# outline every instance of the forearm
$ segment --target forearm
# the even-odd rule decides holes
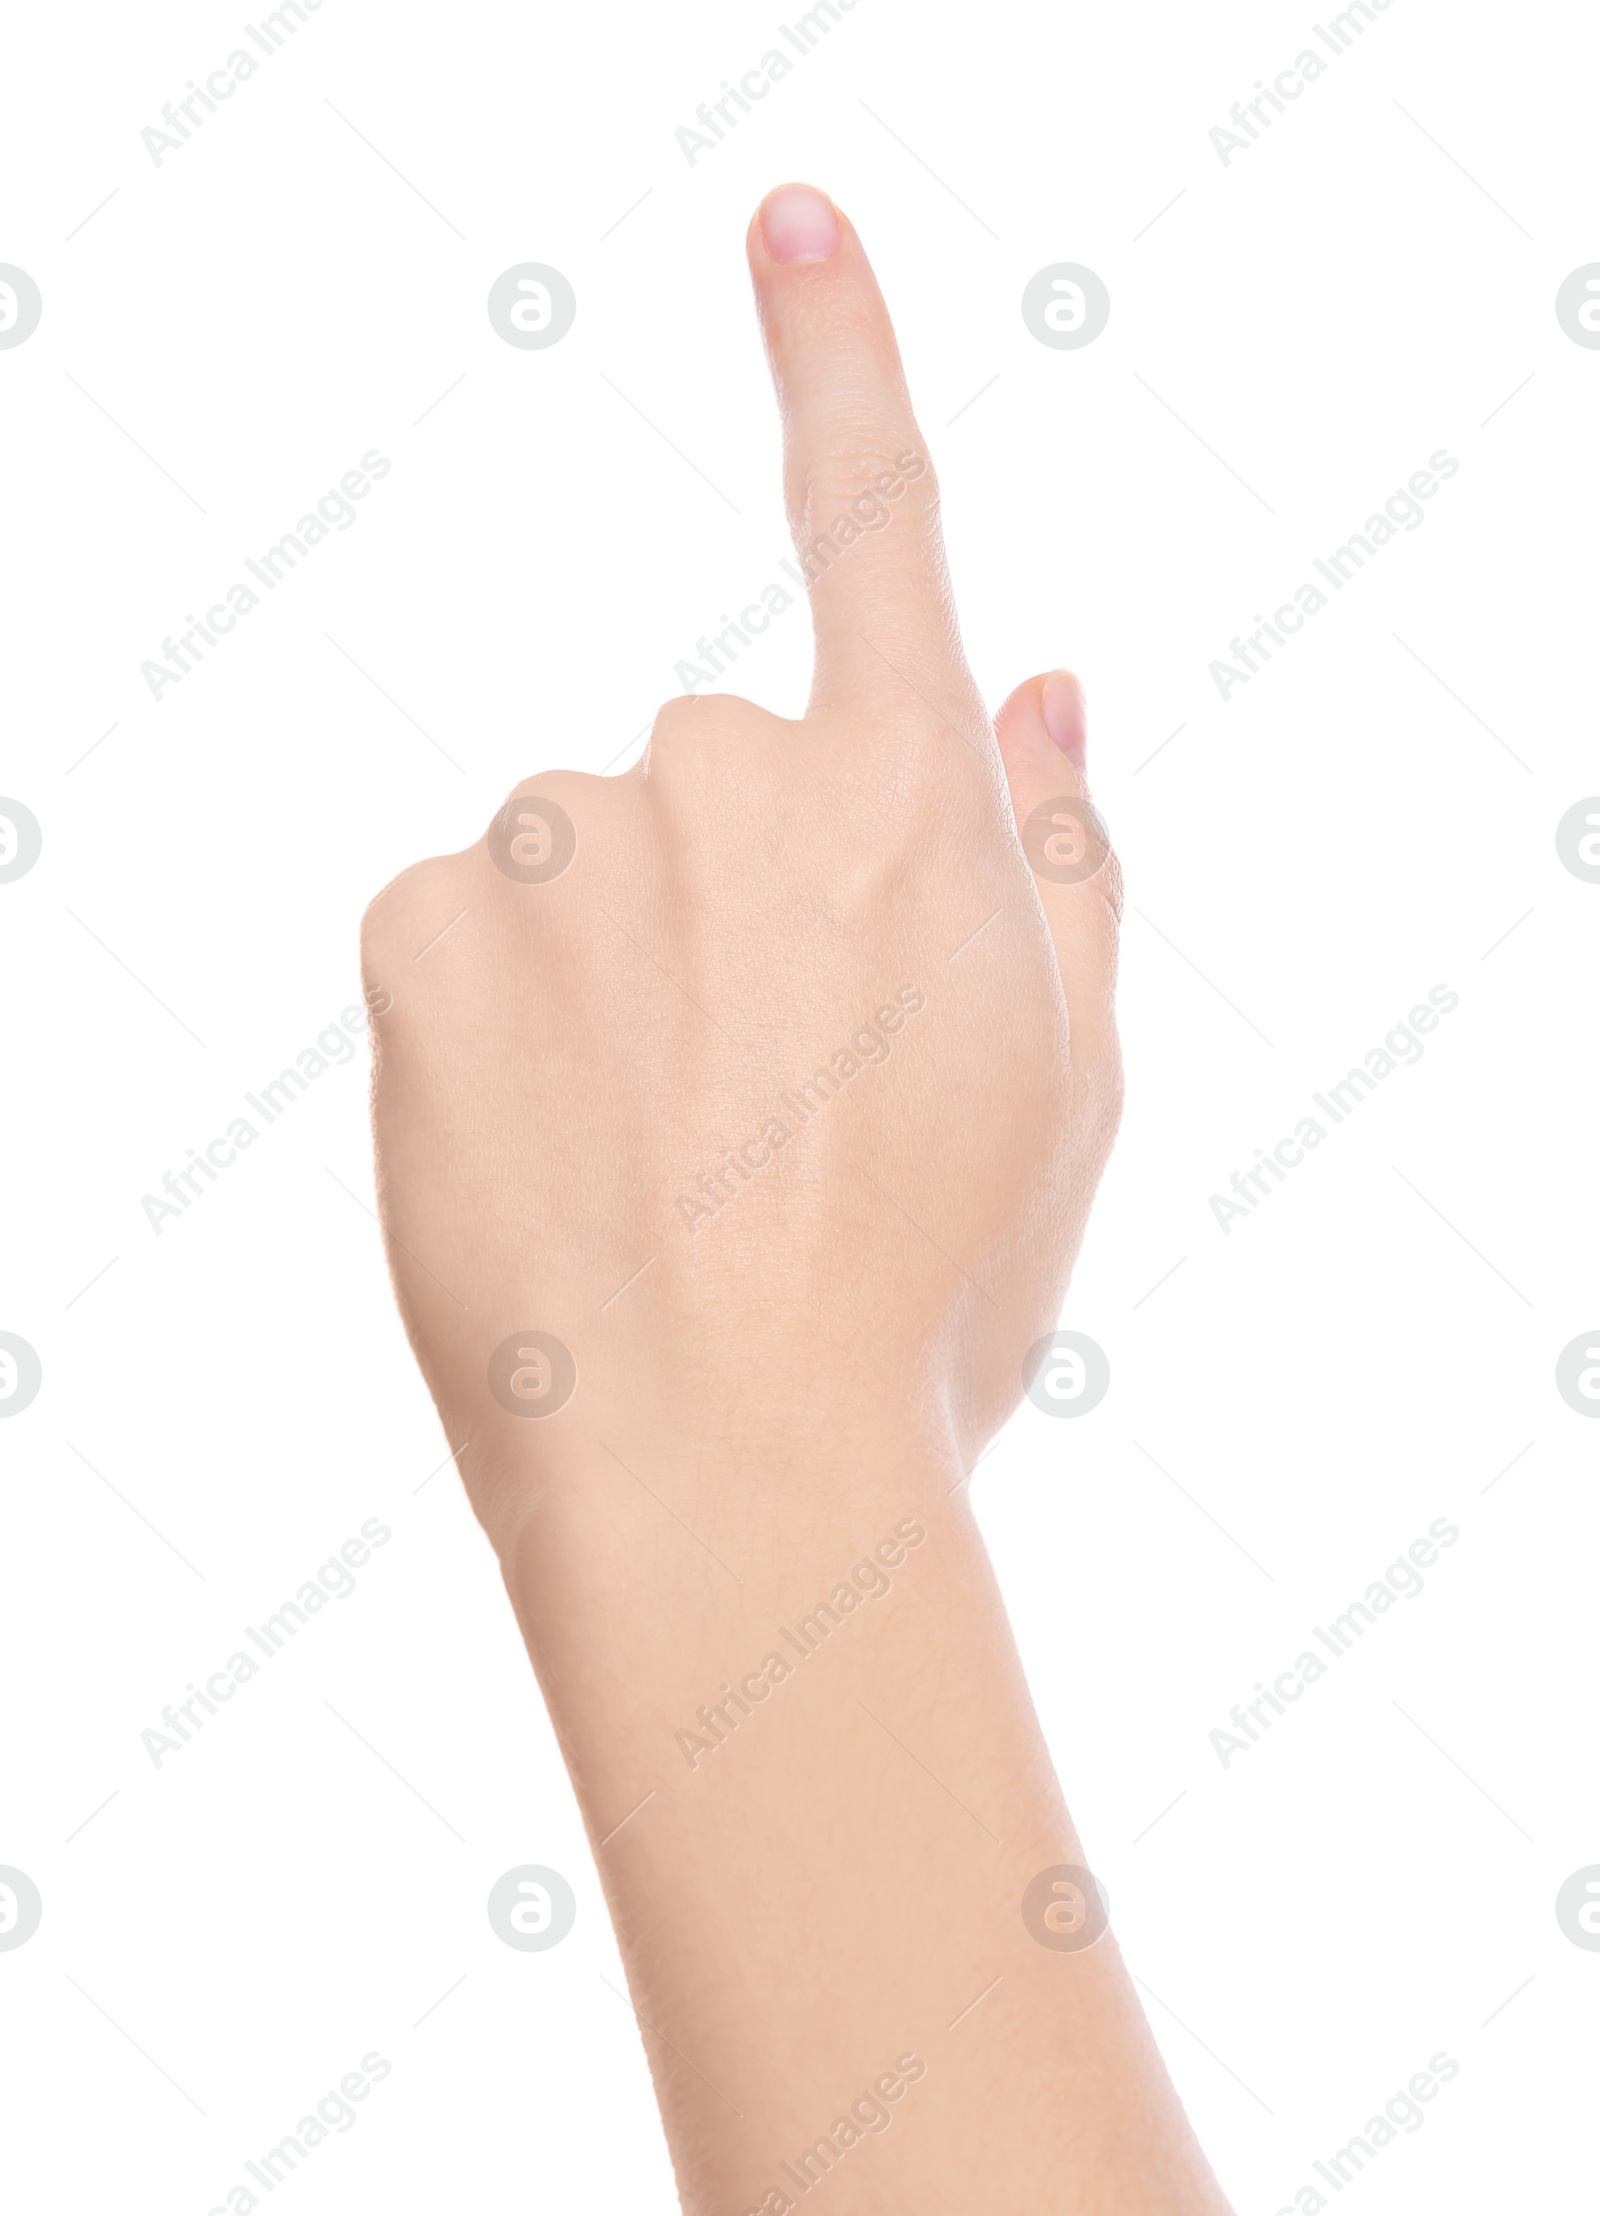
[[[722,2216],[796,2200],[823,2173],[838,2216],[872,2207],[1215,2210],[1224,2207],[1188,2134],[1109,1934],[1079,1951],[1056,1951],[1031,1935],[1021,1914],[1025,1889],[1042,1870],[1086,1862],[1052,1771],[958,1469],[891,1462],[850,1470],[835,1450],[809,1486],[771,1488],[685,1448],[648,1451],[629,1441],[626,1466],[598,1442],[551,1482],[508,1553],[506,1575],[584,1810],[629,1976],[687,2211]]]

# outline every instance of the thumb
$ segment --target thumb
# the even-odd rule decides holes
[[[1014,690],[996,715],[996,730],[1018,828],[1050,930],[1069,1012],[1074,1067],[1087,1080],[1107,1084],[1115,1095],[1121,1078],[1113,1006],[1122,893],[1121,873],[1104,826],[1090,801],[1086,777],[1087,721],[1084,691],[1073,673],[1058,671],[1030,678]]]

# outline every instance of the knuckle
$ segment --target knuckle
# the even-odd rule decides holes
[[[736,695],[713,692],[676,696],[664,702],[658,710],[651,727],[651,745],[704,738],[726,729],[734,719],[759,713],[752,704]]]
[[[363,964],[381,964],[388,959],[397,943],[406,938],[416,922],[435,907],[451,857],[431,857],[411,865],[388,882],[369,902],[360,921],[360,942]]]
[[[665,702],[658,712],[637,771],[646,782],[681,780],[696,784],[708,777],[720,777],[730,766],[743,774],[762,758],[762,748],[752,743],[769,736],[778,728],[778,720],[738,695],[716,693],[681,696]]]
[[[555,769],[522,778],[507,796],[467,855],[475,888],[494,903],[510,899],[526,916],[548,916],[550,901],[528,902],[528,888],[554,887],[589,850],[592,837],[611,814],[624,787],[624,780],[577,770]]]
[[[937,484],[932,465],[914,424],[898,429],[843,424],[832,428],[823,446],[796,456],[788,472],[788,505],[797,542],[803,545],[819,540],[836,546],[841,532],[848,544],[851,526],[860,536],[886,528],[898,509],[937,510]]]
[[[359,939],[361,976],[375,1039],[377,1021],[407,999],[415,973],[415,956],[453,912],[461,880],[456,857],[433,857],[410,866],[391,881],[369,903],[361,919]]]

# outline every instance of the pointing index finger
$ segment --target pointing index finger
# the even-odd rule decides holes
[[[822,710],[862,696],[921,696],[981,711],[962,651],[946,570],[933,468],[913,413],[893,329],[873,272],[852,225],[823,194],[799,184],[779,187],[766,198],[751,225],[747,246],[783,426],[786,505],[798,560],[810,590],[816,647],[812,708]]]

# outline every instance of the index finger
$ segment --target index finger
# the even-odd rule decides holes
[[[797,558],[810,592],[816,650],[811,705],[816,712],[847,705],[864,694],[909,702],[918,695],[940,712],[986,721],[962,651],[945,562],[934,470],[914,415],[888,310],[855,230],[829,199],[808,186],[791,183],[768,194],[751,225],[746,243],[783,425],[786,505]]]

